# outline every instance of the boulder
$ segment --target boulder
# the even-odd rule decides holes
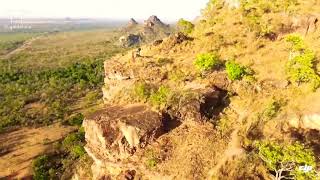
[[[120,37],[119,40],[119,41],[121,45],[121,46],[126,47],[130,47],[141,43],[142,41],[142,37],[140,35],[132,34],[128,34],[130,35]]]
[[[92,166],[93,179],[109,178],[114,179],[119,176],[128,178],[129,179],[133,179],[135,175],[134,169],[123,173],[123,169],[128,169],[137,168],[130,160],[136,152],[137,150],[142,149],[166,131],[164,131],[163,118],[158,113],[151,110],[147,107],[143,105],[128,105],[126,106],[108,106],[90,115],[84,120],[83,125],[86,133],[85,138],[87,143],[85,149],[88,154],[93,160],[94,162]]]
[[[320,114],[314,113],[315,114],[310,114],[306,115],[293,117],[289,122],[289,125],[292,127],[297,128],[309,130],[307,129],[316,130],[320,131]]]
[[[134,154],[137,149],[145,147],[149,143],[151,142],[162,133],[163,127],[162,118],[158,113],[153,111],[142,105],[130,105],[126,106],[110,106],[96,112],[92,115],[87,117],[84,121],[83,124],[86,134],[86,141],[87,143],[86,148],[96,156],[94,157],[102,157],[107,160],[114,161],[127,158]]]

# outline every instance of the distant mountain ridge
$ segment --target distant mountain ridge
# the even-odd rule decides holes
[[[119,40],[122,46],[130,46],[138,44],[144,42],[148,43],[160,39],[162,39],[170,35],[173,31],[173,29],[168,25],[162,22],[157,16],[153,15],[146,20],[145,20],[143,24],[139,24],[134,18],[131,18],[126,25],[126,26],[121,29],[122,34],[124,35]]]

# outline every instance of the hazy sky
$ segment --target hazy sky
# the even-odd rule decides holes
[[[210,0],[1,0],[0,13],[0,17],[19,16],[21,15],[25,17],[90,17],[107,18],[126,19],[130,17],[133,17],[137,19],[145,19],[151,15],[157,15],[160,19],[167,20],[175,20],[181,17],[191,20],[200,14],[200,10],[205,7],[205,4]]]

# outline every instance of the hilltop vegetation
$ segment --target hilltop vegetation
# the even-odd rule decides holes
[[[171,36],[158,43],[142,46],[142,56],[132,62],[129,54],[116,56],[106,69],[106,82],[104,90],[105,102],[120,106],[141,103],[162,114],[168,122],[164,123],[167,132],[159,137],[156,142],[134,152],[128,159],[144,166],[146,170],[140,173],[137,165],[137,172],[150,178],[154,174],[182,179],[281,179],[289,178],[296,179],[318,179],[320,153],[318,152],[320,134],[319,117],[319,75],[320,31],[318,27],[319,15],[316,9],[320,7],[317,1],[290,0],[282,1],[250,0],[229,1],[221,0],[211,0],[203,11],[203,17],[193,24],[184,20],[179,21],[178,26],[182,32]],[[110,177],[117,176],[110,171]],[[119,78],[114,79],[113,71]],[[103,166],[100,171],[108,171]],[[125,160],[116,163],[126,164]],[[100,135],[104,137],[109,133]]]
[[[87,168],[78,167],[94,177],[110,178],[133,177],[152,179],[163,177],[177,179],[318,179],[320,155],[319,149],[320,127],[319,123],[320,81],[320,47],[318,23],[320,3],[315,0],[306,1],[300,0],[271,1],[265,0],[210,0],[202,13],[202,19],[194,23],[183,20],[179,20],[180,32],[155,43],[143,45],[141,55],[132,60],[132,51],[126,52],[115,47],[112,42],[118,38],[101,39],[101,34],[83,33],[68,34],[70,40],[61,33],[34,41],[31,51],[21,51],[1,61],[0,82],[0,127],[4,128],[16,125],[47,124],[59,120],[65,123],[78,126],[78,130],[57,143],[57,154],[38,157],[33,165],[34,175],[38,178],[61,178],[78,158],[86,158],[82,165]],[[79,127],[83,119],[82,114],[68,117],[103,100],[106,104],[84,118],[84,127],[89,133],[84,137],[83,129]],[[136,27],[137,23],[132,19],[131,24]],[[130,124],[134,116],[137,120]],[[85,139],[88,143],[84,150]],[[85,150],[91,151],[85,156]],[[101,64],[106,60],[105,67]]]

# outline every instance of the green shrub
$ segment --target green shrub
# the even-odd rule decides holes
[[[320,76],[315,72],[314,67],[314,63],[316,58],[315,54],[312,50],[308,49],[307,48],[301,36],[294,34],[292,35],[288,35],[286,38],[287,41],[291,43],[292,46],[290,58],[287,64],[286,65],[286,70],[288,77],[291,82],[295,82],[299,84],[304,82],[307,83],[311,83],[313,87],[311,88],[316,89],[320,87]]]
[[[225,65],[226,67],[226,71],[229,79],[233,81],[236,80],[241,80],[246,74],[247,76],[247,72],[246,67],[242,66],[234,61],[227,61]]]
[[[83,128],[80,128],[78,132],[72,133],[70,134],[63,140],[62,145],[64,149],[71,150],[74,146],[79,145],[80,145],[84,142],[85,138],[85,133],[83,132]]]
[[[314,155],[312,151],[308,149],[305,149],[303,145],[299,143],[291,144],[279,144],[271,142],[257,142],[256,145],[259,157],[263,160],[268,168],[275,173],[278,178],[282,173],[283,178],[288,178],[290,177],[296,179],[315,179],[316,175],[315,169],[316,165]],[[298,169],[301,166],[312,166],[312,170],[309,172],[304,172]]]
[[[186,20],[182,19],[180,19],[177,24],[178,25],[178,29],[182,32],[186,34],[188,34],[192,33],[192,32],[194,29],[194,24],[193,24],[190,22]]]
[[[287,36],[285,37],[287,38],[285,38],[287,42],[291,43],[292,47],[293,50],[298,51],[303,50],[307,47],[306,46],[302,37],[298,34],[291,34]]]
[[[81,145],[76,145],[74,146],[73,146],[70,152],[73,157],[76,158],[82,157],[85,153],[86,155],[86,152],[83,146]]]
[[[133,91],[135,97],[137,97],[137,100],[145,102],[146,101],[147,101],[151,94],[151,87],[147,84],[143,82],[140,82],[135,84],[133,89],[134,93]]]
[[[198,70],[202,71],[206,71],[211,70],[216,67],[219,63],[219,56],[217,54],[213,53],[205,53],[203,54],[199,54],[194,62],[194,64]]]
[[[33,169],[33,179],[38,180],[45,180],[49,179],[49,168],[50,170],[49,160],[48,156],[45,155],[37,157],[35,160],[34,160],[32,165]]]
[[[161,109],[165,108],[168,104],[168,102],[171,96],[171,92],[172,93],[170,89],[164,86],[160,86],[158,90],[157,91],[152,93],[150,97],[150,101],[152,105],[160,109]]]
[[[84,119],[84,118],[83,114],[79,113],[78,114],[68,119],[68,123],[73,126],[81,126]]]

